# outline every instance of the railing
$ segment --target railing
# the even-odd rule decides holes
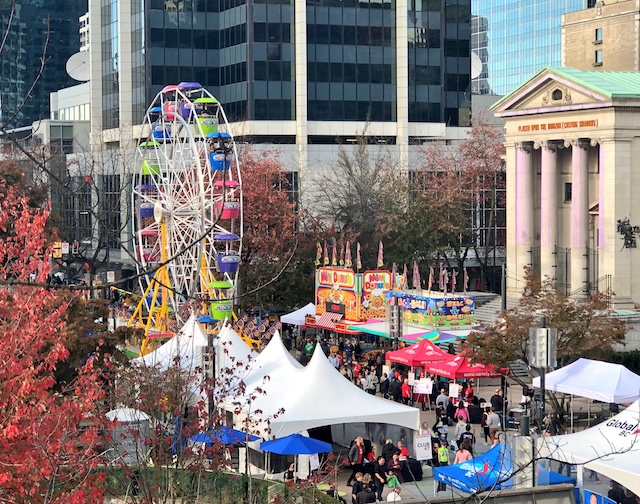
[[[612,276],[609,274],[601,277],[593,281],[585,283],[583,286],[569,293],[567,297],[573,297],[584,296],[589,297],[591,293],[598,291],[604,293],[607,306],[607,308],[611,308],[611,300]]]

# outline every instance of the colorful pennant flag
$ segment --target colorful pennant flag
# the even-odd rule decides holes
[[[418,266],[416,261],[414,261],[412,279],[413,289],[420,289],[421,287],[420,274]]]
[[[344,261],[345,263],[344,257],[345,259],[345,253],[344,242],[342,238],[340,240],[339,263],[339,265],[344,267]]]
[[[330,264],[329,257],[328,249],[326,239],[324,241],[324,249],[323,264],[324,266],[328,266]]]
[[[345,259],[345,267],[350,268],[352,268],[353,265],[351,252],[350,243],[349,241],[346,242]]]
[[[332,254],[331,265],[333,266],[337,266],[337,245],[335,237],[332,240]]]
[[[466,267],[464,267],[463,270],[463,288],[464,294],[467,294],[469,278],[468,276]]]
[[[444,288],[443,291],[446,295],[448,289],[449,275],[448,270],[446,267],[444,270],[443,280],[443,284]]]
[[[381,241],[380,240],[379,245],[377,261],[377,268],[379,269],[383,267],[384,266],[383,251],[383,242]]]
[[[395,262],[392,264],[391,279],[391,287],[393,291],[396,287],[397,270],[397,266]]]
[[[315,263],[316,267],[320,266],[321,265],[323,250],[321,245],[319,241],[317,243],[317,250]]]
[[[403,273],[401,279],[401,284],[400,286],[403,291],[407,288],[407,283],[408,271],[406,263],[404,263],[403,268]]]
[[[457,278],[458,273],[457,269],[453,269],[451,280],[451,293],[453,294],[455,293]]]
[[[430,292],[434,281],[434,268],[430,266],[429,271],[428,288],[426,289]]]
[[[358,271],[362,268],[361,257],[361,247],[359,242],[357,242],[356,249],[356,267]]]

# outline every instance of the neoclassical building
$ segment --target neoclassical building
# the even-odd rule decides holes
[[[637,243],[640,227],[640,72],[582,71],[567,67],[559,68],[547,67],[494,105],[491,110],[505,121],[507,186],[507,292],[509,296],[520,296],[524,287],[523,267],[529,265],[543,277],[555,278],[558,288],[577,296],[609,287],[615,292],[614,303],[615,308],[631,308],[640,305],[640,252]]]

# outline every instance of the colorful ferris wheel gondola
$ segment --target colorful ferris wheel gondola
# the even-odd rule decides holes
[[[172,337],[182,320],[185,304],[201,303],[215,320],[223,320],[233,312],[242,243],[242,181],[236,146],[224,111],[218,100],[198,83],[185,82],[163,88],[147,111],[143,127],[146,138],[139,144],[140,168],[134,175],[132,196],[134,245],[143,295],[128,324],[145,329],[145,338],[140,353],[151,351],[153,339]]]

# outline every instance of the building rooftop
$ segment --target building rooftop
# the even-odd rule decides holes
[[[505,101],[530,82],[534,81],[541,75],[545,73],[549,73],[572,81],[606,97],[612,98],[636,98],[640,99],[640,72],[626,71],[608,71],[592,70],[590,71],[580,70],[570,67],[555,67],[547,66],[533,77],[529,79],[493,105],[491,108],[494,109],[501,103]]]

